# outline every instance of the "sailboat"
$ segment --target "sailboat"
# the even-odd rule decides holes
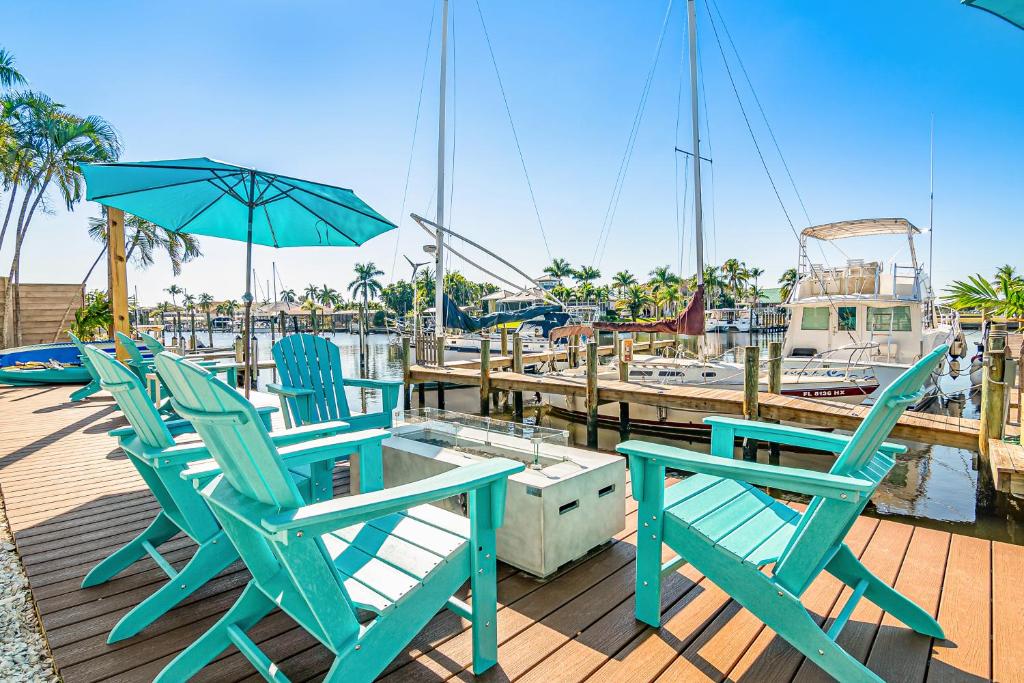
[[[785,304],[793,314],[783,349],[782,395],[859,404],[867,400],[940,343],[962,338],[954,310],[937,308],[921,264],[917,261],[914,238],[920,231],[904,218],[847,221],[805,228],[800,237],[799,281]],[[698,100],[696,0],[688,0],[689,60],[691,104],[692,150],[696,249],[698,289],[688,307],[676,320],[635,324],[598,324],[594,327],[621,333],[657,332],[703,336],[705,329],[703,294],[703,231]],[[634,382],[743,390],[744,363],[703,357],[687,358],[676,352],[675,357],[634,356],[627,379]],[[912,263],[887,265],[880,261],[849,259],[844,267],[832,268],[812,263],[807,255],[807,240],[831,241],[873,235],[906,236]],[[704,431],[701,412],[630,403],[630,421],[638,426],[670,431]],[[585,398],[550,394],[543,397],[554,410],[578,419],[586,415]],[[599,406],[599,419],[618,421],[619,403]],[[599,379],[618,380],[617,368],[610,366],[597,372]],[[561,369],[560,374],[580,376],[586,369]],[[766,373],[759,382],[761,392],[769,390]],[[934,376],[928,386],[934,392],[936,385]]]

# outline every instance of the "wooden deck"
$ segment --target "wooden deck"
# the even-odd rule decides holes
[[[52,651],[65,681],[148,681],[183,647],[210,626],[236,597],[249,576],[244,568],[235,565],[137,637],[113,646],[106,645],[107,632],[127,609],[156,588],[164,577],[148,559],[105,585],[81,591],[79,582],[90,567],[143,528],[157,507],[131,466],[104,432],[122,423],[111,401],[102,396],[69,405],[67,388],[0,388],[0,481],[8,515]],[[607,549],[545,584],[503,567],[499,575],[500,666],[485,679],[537,681],[823,680],[823,674],[690,567],[666,579],[664,627],[656,631],[634,621],[632,592],[636,511],[630,501],[626,529]],[[931,612],[937,614],[950,639],[938,643],[912,633],[865,601],[859,605],[839,640],[888,681],[1024,680],[1024,548],[866,517],[859,519],[847,540],[868,566]],[[468,678],[471,648],[465,621],[445,611],[389,666],[385,681],[432,681]],[[295,682],[320,678],[330,664],[327,652],[280,612],[258,625],[251,635]],[[837,616],[845,596],[837,582],[825,577],[812,586],[803,600],[822,621]],[[229,681],[254,680],[253,671],[240,654],[232,650],[203,672],[203,680]],[[188,541],[176,538],[163,547],[179,565],[189,555]],[[338,483],[344,487],[348,474],[339,467]]]

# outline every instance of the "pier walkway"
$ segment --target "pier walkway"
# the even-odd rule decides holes
[[[0,388],[0,484],[9,521],[55,659],[65,683],[148,681],[231,606],[249,577],[243,566],[233,566],[135,638],[109,646],[106,635],[123,613],[159,586],[164,576],[150,560],[141,561],[105,585],[83,590],[78,586],[89,568],[144,527],[156,511],[156,502],[106,431],[124,424],[111,400],[102,393],[79,404],[67,403],[69,388]],[[815,667],[689,566],[665,579],[663,628],[654,630],[635,621],[632,613],[636,523],[636,503],[627,499],[626,529],[606,548],[548,582],[540,582],[502,565],[498,574],[500,665],[482,678],[489,681],[676,681],[683,680],[810,681],[825,680]],[[888,682],[1020,680],[1024,669],[1024,581],[1024,548],[885,520],[861,517],[847,540],[866,565],[940,619],[949,639],[940,642],[914,634],[866,601],[859,604],[839,640]],[[465,621],[444,611],[390,665],[382,679],[395,682],[470,679],[471,644]],[[330,662],[327,652],[280,612],[261,622],[250,634],[294,682],[322,678]],[[847,594],[827,575],[810,588],[803,601],[823,623],[838,616]],[[257,678],[242,656],[232,649],[204,671],[198,680],[251,681]],[[189,554],[188,541],[179,537],[163,546],[178,567]],[[347,469],[338,467],[336,485],[347,487]]]

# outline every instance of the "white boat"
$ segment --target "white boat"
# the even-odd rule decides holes
[[[721,308],[706,310],[705,315],[705,332],[751,332],[751,310],[747,308]]]
[[[841,267],[824,267],[802,258],[798,269],[799,279],[786,305],[791,311],[791,321],[783,346],[782,395],[859,404],[864,402],[939,344],[962,340],[955,311],[935,307],[921,267],[917,263],[912,240],[920,231],[905,219],[872,219],[834,223],[808,228],[801,234],[801,254],[807,254],[807,239],[827,241],[854,237],[893,236],[908,239],[910,264],[850,259]],[[697,386],[742,391],[744,364],[730,360],[675,357],[637,356],[630,365],[629,381],[667,385]],[[701,429],[702,412],[630,404],[630,422],[684,430]],[[545,397],[553,408],[581,418],[586,412],[585,399],[551,394]],[[599,417],[618,420],[617,402],[599,406]],[[617,379],[618,372],[610,367],[598,373],[600,379]],[[585,369],[561,370],[562,374],[579,376]],[[768,389],[766,373],[759,378],[762,392]],[[935,391],[934,378],[925,387]]]

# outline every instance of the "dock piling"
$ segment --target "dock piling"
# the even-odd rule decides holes
[[[591,339],[587,344],[586,353],[586,376],[587,388],[586,393],[587,415],[587,447],[592,448],[598,448],[598,385],[597,381],[598,369],[598,350],[596,340]]]
[[[487,337],[482,337],[480,344],[480,414],[487,417],[490,413],[490,339]]]
[[[1003,435],[1005,406],[1006,402],[1005,364],[1006,352],[1006,326],[993,323],[990,329],[983,362],[983,379],[981,391],[980,421],[979,436],[980,469],[988,471],[989,439],[1001,439]]]
[[[744,361],[744,387],[742,411],[744,419],[757,421],[759,413],[758,397],[759,379],[759,347],[751,345],[744,347],[743,357]],[[757,439],[746,438],[743,445],[743,459],[747,461],[756,461],[757,449]]]
[[[770,342],[768,346],[768,389],[769,393],[781,395],[782,368],[782,342]],[[769,464],[779,465],[780,461],[780,448],[778,443],[772,442],[769,449]]]
[[[436,365],[440,368],[444,368],[444,353],[445,339],[443,334],[436,337],[435,345],[436,351]],[[438,409],[443,410],[445,406],[444,386],[443,382],[438,381],[436,384],[437,404]]]
[[[404,410],[411,410],[411,394],[412,390],[410,368],[410,353],[411,341],[409,335],[402,335],[402,352],[403,390],[403,400]]]
[[[630,436],[630,410],[628,401],[623,401],[619,403],[619,434],[620,442],[628,440]],[[628,382],[629,372],[628,362],[622,359],[621,354],[618,359],[618,376],[620,382]]]
[[[522,339],[520,335],[517,331],[513,336],[513,364],[512,368],[514,373],[522,374],[524,370],[522,352],[523,354]],[[517,422],[523,422],[523,391],[512,391],[514,419]]]

